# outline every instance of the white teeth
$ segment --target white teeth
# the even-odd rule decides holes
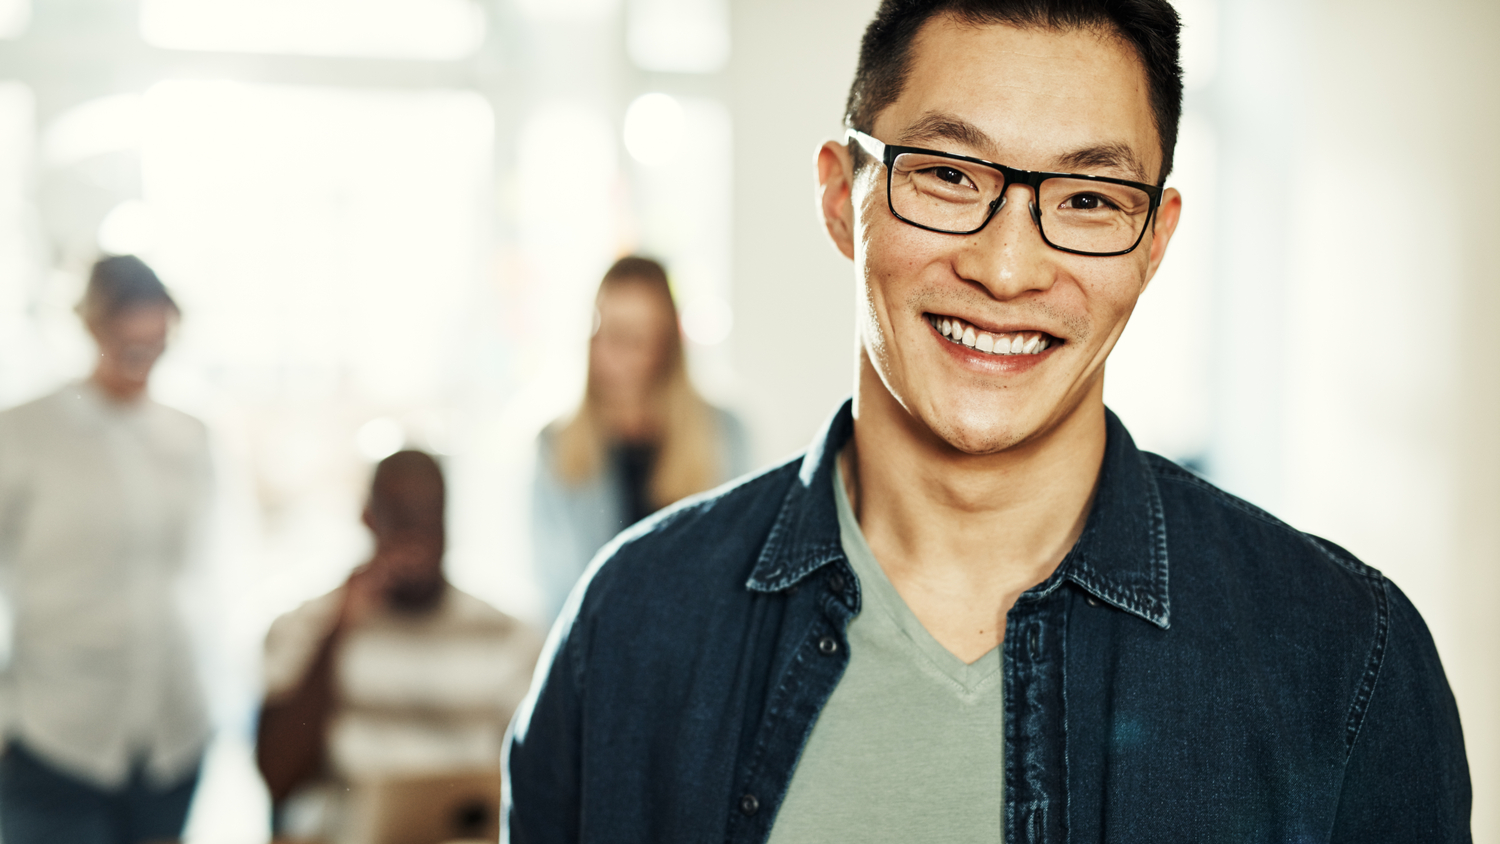
[[[1038,354],[1051,346],[1050,338],[1039,332],[1028,332],[1024,334],[1004,334],[998,335],[977,331],[974,327],[959,320],[929,316],[928,321],[941,333],[952,341],[994,355],[1025,355]]]

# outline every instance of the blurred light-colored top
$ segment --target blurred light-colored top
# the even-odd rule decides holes
[[[360,782],[497,768],[504,734],[513,711],[526,694],[542,643],[540,635],[527,625],[450,585],[436,610],[418,616],[384,609],[345,632],[333,662],[336,701],[330,723],[327,753],[329,769],[322,780],[301,788],[289,798],[283,817],[286,833],[346,842],[361,826],[358,807],[343,799]],[[301,681],[336,620],[345,587],[340,587],[278,618],[267,635],[264,662],[267,700],[292,691]]]
[[[546,428],[538,437],[532,494],[531,538],[534,573],[542,599],[543,620],[549,625],[556,618],[576,582],[598,550],[628,525],[625,494],[619,469],[613,460],[606,460],[602,471],[582,484],[570,484],[558,475],[555,449],[556,425]],[[722,473],[713,483],[720,484],[747,472],[750,467],[750,446],[745,427],[736,415],[716,407],[715,417],[718,431],[718,462]]]
[[[197,419],[144,398],[126,406],[110,402],[91,383],[81,382],[0,414],[0,557],[13,624],[12,655],[4,676],[0,713],[7,739],[18,739],[55,766],[107,788],[124,784],[133,764],[143,764],[150,779],[165,784],[186,775],[199,761],[210,729],[184,612],[191,597],[183,582],[206,511],[211,486],[206,428]]]

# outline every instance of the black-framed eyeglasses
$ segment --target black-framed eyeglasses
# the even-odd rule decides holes
[[[886,166],[887,174],[887,199],[892,214],[906,223],[929,231],[961,235],[973,234],[983,229],[1004,204],[1006,190],[1015,183],[1029,186],[1035,195],[1029,211],[1045,243],[1056,249],[1080,255],[1111,256],[1131,253],[1140,243],[1163,193],[1159,186],[1109,177],[1021,170],[975,158],[914,147],[888,145],[860,130],[848,129],[845,135]]]

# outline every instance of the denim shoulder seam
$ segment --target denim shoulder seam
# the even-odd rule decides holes
[[[1346,725],[1346,761],[1352,753],[1380,675],[1389,636],[1390,616],[1389,581],[1383,577],[1371,585],[1377,604],[1376,630],[1362,680],[1351,705]]]
[[[1157,474],[1164,480],[1178,481],[1207,493],[1220,502],[1269,525],[1293,533],[1301,533],[1271,514],[1252,504],[1217,487],[1160,455],[1148,452],[1147,454]]]
[[[1355,574],[1364,578],[1370,588],[1375,606],[1375,625],[1374,636],[1361,680],[1351,704],[1346,723],[1346,758],[1352,752],[1380,674],[1389,637],[1390,617],[1390,581],[1377,570],[1358,561],[1331,544],[1317,537],[1304,534],[1314,547],[1331,560]]]
[[[577,648],[579,652],[573,654],[570,660],[573,675],[574,693],[580,701],[585,698],[585,681],[586,655],[589,648],[587,642],[581,640],[587,636],[587,631],[581,631],[586,635],[575,638],[570,636],[569,643],[570,647],[574,641],[578,642]],[[575,625],[575,627],[586,627],[586,625]]]
[[[1282,532],[1289,534],[1318,551],[1320,555],[1349,572],[1366,579],[1378,580],[1384,576],[1376,569],[1354,558],[1334,553],[1327,548],[1328,543],[1316,536],[1299,530],[1258,507],[1217,487],[1159,455],[1148,453],[1157,472],[1165,480],[1177,481],[1209,494],[1217,501]]]
[[[1386,580],[1384,574],[1377,569],[1362,562],[1334,544],[1316,535],[1305,533],[1299,534],[1324,556],[1342,568],[1371,582],[1382,582]]]

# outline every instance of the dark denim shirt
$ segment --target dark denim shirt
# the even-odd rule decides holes
[[[1113,414],[1094,504],[1077,544],[1048,579],[1025,592],[1008,615],[1004,643],[1004,841],[1009,842],[1468,842],[1471,794],[1458,713],[1428,631],[1408,599],[1387,579],[1332,543],[1297,531],[1160,457],[1138,450]],[[507,750],[505,824],[511,842],[765,842],[810,731],[849,661],[845,629],[860,607],[860,588],[841,546],[830,472],[853,427],[846,403],[805,456],[660,514],[628,531],[601,552],[554,628],[530,697],[516,716]]]

